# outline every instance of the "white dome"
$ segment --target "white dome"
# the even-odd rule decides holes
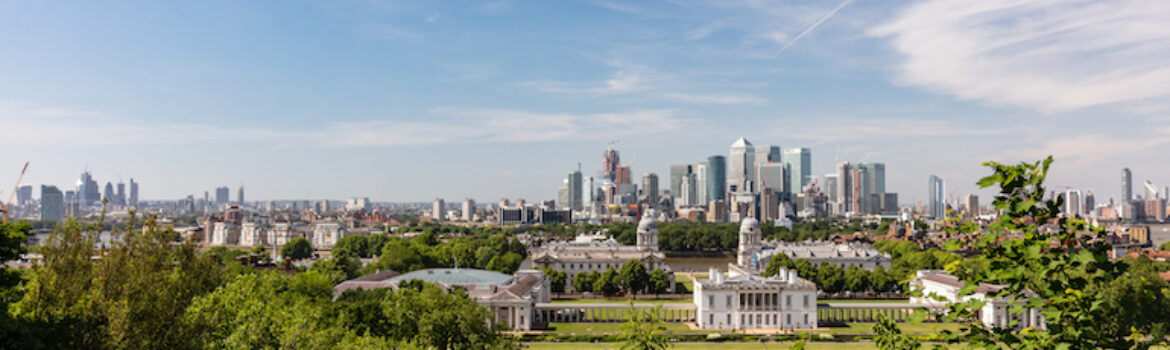
[[[743,220],[741,224],[740,230],[741,232],[748,231],[754,231],[760,228],[759,220],[750,217]]]
[[[643,216],[637,227],[637,231],[642,232],[652,229],[656,229],[657,225],[657,222],[651,218],[647,216]]]

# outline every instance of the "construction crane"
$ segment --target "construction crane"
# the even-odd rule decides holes
[[[19,190],[20,183],[28,168],[30,162],[26,161],[18,178],[11,194],[9,198],[6,202],[0,204],[0,212],[3,212],[3,216],[2,221],[7,222],[9,214],[13,199]]]

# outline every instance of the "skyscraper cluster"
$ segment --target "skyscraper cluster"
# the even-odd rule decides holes
[[[80,176],[73,190],[63,190],[53,185],[41,185],[40,214],[41,219],[60,222],[66,217],[80,217],[97,211],[102,205],[102,199],[106,200],[107,208],[117,210],[138,207],[138,183],[131,178],[128,193],[126,184],[120,181],[116,185],[108,181],[104,187],[104,191],[98,190],[100,186],[89,171],[85,171]],[[19,203],[26,204],[32,201],[32,186],[24,186],[17,191],[21,199]]]

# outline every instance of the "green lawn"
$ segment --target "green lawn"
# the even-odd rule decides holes
[[[565,335],[587,335],[594,336],[619,334],[623,323],[550,323],[550,330],[546,333]],[[899,323],[898,326],[904,333],[914,335],[924,335],[935,334],[943,330],[957,331],[960,324],[952,323],[929,323],[925,322],[919,324]],[[823,327],[811,332],[818,333],[864,335],[874,335],[872,329],[875,323],[852,323],[844,326],[832,327]],[[666,330],[673,334],[699,334],[718,333],[725,330],[692,330],[684,323],[665,323]]]
[[[818,303],[886,303],[897,304],[895,303],[905,304],[909,303],[909,299],[817,299]]]
[[[900,323],[896,324],[903,333],[914,335],[924,335],[935,334],[943,330],[948,330],[957,331],[960,325],[956,323],[936,323],[924,322],[918,324]],[[822,327],[821,330],[826,331],[832,334],[861,334],[874,335],[872,329],[875,323],[850,323],[845,326],[835,327]]]
[[[675,273],[675,282],[683,284],[687,289],[689,291],[693,291],[693,282],[691,278],[692,274],[695,278],[704,279],[709,278],[709,273],[680,273]]]
[[[551,303],[628,303],[631,301],[638,303],[692,303],[693,299],[688,298],[684,299],[640,299],[634,300],[626,298],[584,298],[580,299],[574,299],[552,300]]]
[[[790,342],[769,343],[747,342],[737,342],[719,343],[709,342],[705,343],[687,342],[674,343],[673,349],[687,350],[712,349],[746,350],[751,349],[770,350],[787,349],[794,343]],[[530,349],[567,350],[620,349],[623,344],[615,343],[551,343],[540,342],[536,343],[524,343]],[[811,342],[805,349],[822,349],[867,350],[876,348],[873,343],[845,343],[823,342]]]
[[[620,333],[623,323],[552,323],[548,326],[554,330],[548,332],[564,335],[616,335]],[[687,325],[680,323],[665,323],[666,331],[672,334],[703,334],[716,332],[715,331],[695,330],[691,330]]]

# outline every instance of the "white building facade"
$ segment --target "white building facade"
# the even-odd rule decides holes
[[[1013,320],[1019,322],[1014,328],[1018,330],[1030,327],[1041,329],[1046,329],[1046,323],[1038,308],[1025,309],[1021,314],[1014,315],[1010,312],[1011,304],[1011,298],[1001,297],[988,298],[988,294],[993,294],[1003,288],[1003,286],[983,283],[979,285],[973,294],[960,298],[958,294],[965,283],[941,270],[919,270],[910,283],[911,289],[921,291],[922,296],[910,297],[910,304],[923,304],[942,307],[950,302],[976,300],[982,300],[987,302],[980,310],[976,310],[976,316],[985,326],[995,328],[1009,328]],[[948,300],[945,302],[934,299],[931,295],[936,295]],[[1023,299],[1019,299],[1016,303],[1024,303]]]
[[[729,265],[729,270],[727,274],[712,269],[709,279],[695,279],[694,284],[693,302],[696,308],[696,323],[700,329],[743,329],[758,328],[781,329],[817,329],[817,286],[811,282],[798,277],[796,271],[783,271],[776,277],[762,277],[752,272],[735,265]]]

